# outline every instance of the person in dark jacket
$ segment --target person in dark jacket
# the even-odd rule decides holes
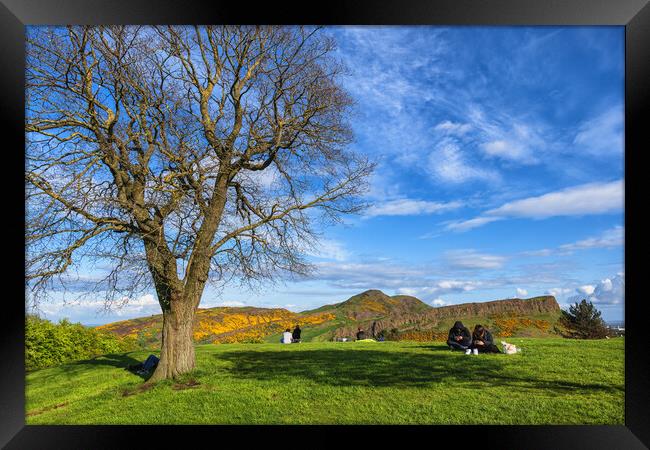
[[[484,327],[479,324],[475,326],[472,336],[472,343],[470,347],[473,349],[477,349],[479,353],[501,353],[497,346],[494,344],[493,337],[489,331]]]
[[[356,334],[356,339],[358,340],[362,340],[366,339],[366,335],[362,328],[358,328],[358,332]]]
[[[299,343],[301,339],[301,330],[299,326],[300,325],[296,325],[292,333],[292,342],[295,343]]]
[[[453,327],[450,329],[447,343],[452,350],[465,350],[469,349],[472,342],[472,338],[469,329],[464,326],[461,321],[456,321]]]

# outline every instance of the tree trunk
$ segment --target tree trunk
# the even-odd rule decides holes
[[[161,355],[158,365],[148,382],[153,382],[176,377],[192,370],[195,366],[195,353],[193,339],[193,326],[195,311],[195,303],[181,298],[170,301],[170,310],[163,310],[163,321]]]

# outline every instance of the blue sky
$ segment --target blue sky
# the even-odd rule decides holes
[[[235,287],[207,288],[201,306],[248,305],[285,308],[297,311],[341,301],[365,289],[380,289],[389,294],[412,294],[434,306],[517,297],[524,298],[547,294],[555,295],[562,306],[585,297],[602,309],[605,320],[622,320],[624,301],[624,189],[624,27],[378,27],[339,27],[325,29],[339,42],[337,52],[350,71],[341,81],[356,102],[352,123],[355,134],[354,150],[371,156],[378,164],[367,200],[373,204],[362,216],[347,218],[344,225],[323,229],[320,250],[309,257],[318,270],[308,279],[264,286],[255,292]],[[65,317],[91,325],[160,312],[152,290],[120,310],[104,313],[101,299],[63,305],[59,293],[41,308],[50,319]]]

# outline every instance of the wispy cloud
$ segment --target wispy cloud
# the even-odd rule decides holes
[[[456,123],[449,120],[444,121],[435,126],[435,130],[446,134],[453,135],[461,136],[467,133],[472,130],[472,126],[468,123]]]
[[[47,318],[55,321],[66,318],[74,322],[79,321],[86,323],[96,321],[106,322],[112,320],[124,320],[128,318],[148,315],[160,313],[160,306],[155,296],[149,293],[133,298],[124,297],[116,300],[112,303],[110,309],[105,301],[100,299],[68,300],[61,297],[51,298],[47,301],[40,304],[38,310],[46,315]]]
[[[480,253],[474,250],[469,249],[467,250],[457,250],[449,251],[444,255],[445,264],[453,269],[482,269],[486,270],[491,269],[498,269],[502,267],[506,261],[506,258],[502,256]]]
[[[462,203],[458,201],[444,202],[437,202],[404,198],[386,201],[382,203],[377,203],[370,207],[365,213],[365,217],[388,216],[396,216],[419,215],[438,213],[462,207]]]
[[[576,186],[534,197],[527,198],[507,203],[497,208],[489,210],[479,217],[463,221],[449,223],[446,229],[456,231],[464,231],[481,226],[487,223],[508,218],[522,218],[541,219],[558,216],[577,216],[610,213],[622,210],[624,203],[624,184],[622,179],[614,182],[604,183],[592,183]]]
[[[576,251],[583,250],[603,248],[612,248],[624,245],[624,227],[619,225],[604,231],[599,236],[591,237],[571,243],[561,245],[555,248],[548,248],[521,252],[520,255],[525,256],[538,256],[545,257],[555,255],[569,255]]]
[[[533,125],[522,122],[504,111],[496,111],[488,115],[479,105],[471,105],[468,112],[468,117],[474,128],[478,130],[476,138],[481,142],[479,147],[487,156],[499,158],[508,161],[527,165],[539,163],[539,159],[535,156],[535,152],[546,148],[546,142],[541,138]]]
[[[606,230],[600,237],[593,237],[578,241],[574,243],[562,245],[558,248],[565,251],[571,251],[596,248],[609,248],[623,245],[624,241],[624,229],[621,225],[608,230]]]
[[[243,302],[239,301],[220,301],[222,302],[218,302],[213,306],[230,307],[241,307],[247,305]]]
[[[577,146],[584,152],[600,156],[620,156],[624,148],[624,137],[623,133],[624,127],[624,111],[621,105],[617,104],[595,117],[586,121],[581,124],[575,137],[573,143]]]
[[[553,296],[557,298],[560,298],[564,296],[573,292],[574,292],[574,289],[568,288],[552,288],[545,291],[545,294]]]
[[[499,139],[482,144],[482,148],[485,153],[490,156],[498,157],[509,160],[527,162],[537,161],[533,158],[529,149],[518,142]]]
[[[439,143],[434,151],[429,155],[428,162],[428,168],[434,179],[439,182],[453,184],[459,184],[471,181],[497,182],[501,180],[501,176],[497,171],[484,168],[471,162],[457,142],[450,138],[445,138]]]
[[[568,216],[598,214],[620,211],[623,207],[623,179],[608,183],[591,183],[573,187],[535,197],[514,201],[488,212],[490,215],[497,216],[534,218],[539,219],[557,216]]]
[[[313,248],[308,250],[307,254],[316,258],[333,260],[338,261],[345,261],[350,258],[350,253],[342,242],[329,239],[322,239],[315,243]]]
[[[402,265],[389,262],[361,262],[357,263],[339,262],[324,262],[316,264],[317,270],[311,279],[316,280],[326,281],[339,288],[364,290],[371,289],[397,289],[411,285],[422,285],[423,280],[427,280],[428,268]]]
[[[475,290],[484,286],[484,282],[473,280],[460,280],[450,279],[448,280],[442,280],[416,287],[412,287],[400,288],[398,292],[404,294],[424,298],[434,297],[435,299],[431,302],[439,306],[447,303],[440,298],[441,295],[450,294],[464,293]]]

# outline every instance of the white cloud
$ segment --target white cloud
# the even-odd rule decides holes
[[[306,254],[319,258],[340,261],[344,261],[350,258],[350,254],[343,244],[334,240],[323,239],[315,243],[315,248],[306,250]]]
[[[521,252],[521,255],[526,256],[538,256],[542,257],[549,256],[553,254],[553,250],[549,249],[542,249],[538,250]]]
[[[501,216],[535,218],[546,218],[556,216],[570,216],[606,213],[621,210],[623,206],[623,179],[608,183],[592,183],[573,187],[535,197],[510,202],[488,212],[491,216]]]
[[[535,256],[544,257],[554,255],[567,255],[571,254],[575,251],[599,248],[612,248],[624,245],[624,226],[616,226],[606,230],[599,236],[586,238],[573,243],[561,245],[554,249],[547,248],[538,250],[520,252],[519,254],[523,256]]]
[[[456,123],[446,120],[436,125],[434,129],[437,131],[443,132],[447,134],[460,135],[464,135],[472,129],[472,125],[465,123]]]
[[[435,306],[442,306],[446,305],[446,303],[443,299],[439,298],[433,299],[430,303]]]
[[[468,269],[497,269],[502,267],[507,258],[500,256],[479,253],[470,249],[468,250],[456,250],[447,252],[444,257],[446,264],[453,268]]]
[[[533,159],[528,148],[517,142],[502,140],[497,140],[485,143],[481,147],[487,155],[514,161],[532,161]]]
[[[424,280],[417,280],[418,286],[414,287],[401,288],[397,289],[398,294],[414,296],[419,298],[436,297],[429,302],[439,307],[447,303],[439,296],[452,293],[462,293],[475,290],[483,286],[483,282],[468,280],[442,280],[435,282]]]
[[[464,292],[474,290],[482,284],[480,282],[470,281],[445,280],[438,282],[434,287],[428,288],[430,292],[440,293],[445,292]]]
[[[487,156],[494,157],[507,161],[523,164],[535,164],[539,162],[534,155],[534,149],[544,149],[547,143],[541,137],[533,125],[522,123],[512,116],[503,112],[493,112],[488,116],[479,105],[471,105],[468,116],[475,128],[479,130],[478,138],[483,142],[478,146]]]
[[[398,264],[387,261],[376,261],[374,262],[355,263],[347,262],[324,262],[316,264],[317,270],[309,280],[314,281],[325,281],[332,287],[344,289],[348,291],[361,291],[369,289],[379,289],[404,295],[409,295],[427,299],[439,297],[449,293],[462,293],[485,287],[486,282],[469,279],[445,278],[432,278],[433,273],[440,272],[434,267],[421,264],[406,265]]]
[[[595,304],[608,305],[614,305],[623,303],[625,299],[625,274],[622,272],[610,278],[603,279],[593,285],[582,286],[576,289],[579,294],[567,299],[568,303],[580,302],[583,298]]]
[[[583,285],[576,289],[579,292],[586,295],[590,295],[594,293],[595,287],[594,285]]]
[[[624,183],[623,180],[605,183],[592,183],[576,186],[542,195],[509,202],[497,208],[487,211],[481,216],[464,221],[447,224],[447,229],[458,231],[465,231],[495,221],[511,217],[520,218],[542,219],[557,216],[576,216],[611,213],[622,210],[624,203]]]
[[[580,125],[578,132],[574,139],[574,144],[580,146],[583,151],[596,155],[619,155],[623,152],[624,146],[624,135],[623,131],[624,115],[624,111],[622,105],[617,105]]]
[[[242,302],[238,301],[224,301],[216,303],[216,306],[225,307],[237,307],[246,306],[246,304]]]
[[[262,171],[245,171],[239,172],[236,176],[236,180],[241,182],[250,183],[267,190],[278,186],[281,181],[282,176],[274,165],[271,165]]]
[[[53,298],[41,304],[38,309],[45,314],[48,319],[55,321],[66,318],[74,322],[91,323],[108,322],[161,313],[159,304],[155,295],[151,294],[145,294],[136,298],[123,297],[108,304],[102,299],[94,300],[79,296],[73,299],[64,299],[64,297]]]
[[[554,297],[564,297],[564,296],[573,292],[573,289],[565,288],[551,288],[544,293],[547,295],[551,295]]]
[[[316,272],[311,276],[310,280],[321,280],[330,282],[333,286],[349,290],[384,289],[398,289],[413,286],[421,286],[428,273],[428,268],[403,266],[386,262],[364,262],[360,263],[344,262],[328,262],[316,263]]]
[[[478,217],[471,219],[463,221],[456,221],[448,223],[446,229],[453,231],[466,231],[471,229],[476,228],[491,222],[502,220],[502,218],[498,217],[487,217]]]
[[[462,205],[460,202],[455,201],[444,203],[421,200],[407,199],[399,199],[391,200],[371,206],[365,213],[365,217],[388,216],[421,215],[437,213],[458,208]]]
[[[428,167],[435,179],[443,183],[458,184],[476,180],[481,181],[493,182],[500,181],[501,177],[497,172],[484,169],[480,167],[472,165],[468,162],[458,144],[450,139],[443,139],[436,149],[429,156]]]
[[[560,249],[568,251],[596,248],[607,248],[621,246],[624,242],[624,228],[621,226],[617,226],[605,231],[601,236],[584,239],[571,244],[566,244],[559,247]]]
[[[154,295],[150,294],[146,294],[139,297],[135,300],[130,300],[129,303],[131,305],[143,306],[152,305],[157,305],[159,304],[157,300]]]
[[[397,290],[397,294],[402,295],[414,296],[417,294],[417,290],[412,288],[400,288]]]
[[[516,291],[516,295],[519,297],[524,297],[528,295],[528,291],[524,289],[520,288],[517,288]]]

